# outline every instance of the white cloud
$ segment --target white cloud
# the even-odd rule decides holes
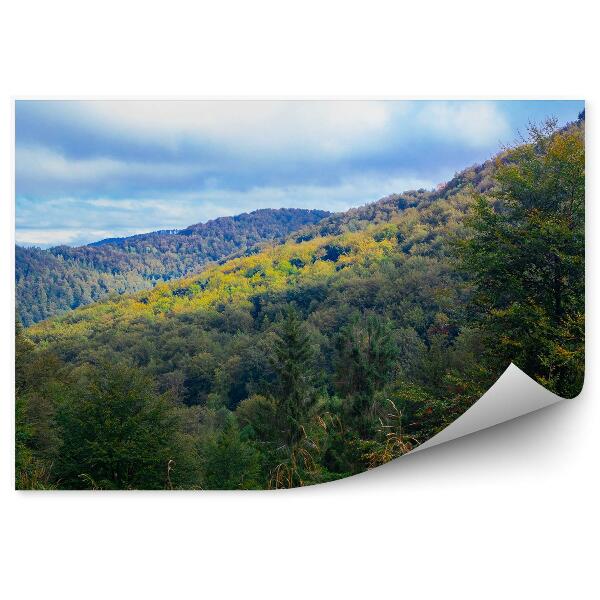
[[[62,180],[66,181],[99,180],[122,171],[125,166],[115,160],[104,158],[81,160],[68,160],[63,156],[46,148],[40,147],[17,147],[16,154],[16,169],[17,177],[32,176],[41,179]]]
[[[511,130],[506,116],[497,103],[482,101],[285,101],[240,100],[208,100],[204,101],[96,101],[82,104],[83,109],[91,118],[125,134],[173,146],[186,137],[212,143],[238,153],[246,151],[264,152],[315,153],[327,156],[347,156],[367,146],[379,143],[392,131],[396,137],[411,139],[426,134],[451,139],[475,147],[493,143]]]
[[[495,103],[479,101],[467,102],[439,102],[423,102],[417,114],[417,120],[420,125],[432,133],[476,147],[497,143],[504,136],[510,135],[510,128],[507,118]]]
[[[169,145],[175,145],[183,138],[195,138],[201,141],[214,143],[237,151],[244,150],[279,151],[284,150],[301,151],[309,147],[310,151],[331,155],[344,155],[355,150],[357,146],[372,141],[389,126],[394,108],[392,103],[368,101],[309,101],[207,100],[203,101],[93,101],[80,104],[80,109],[109,128],[114,128],[142,139],[151,139]]]
[[[20,193],[27,193],[28,188],[37,186],[46,187],[55,182],[66,185],[75,184],[86,184],[109,183],[117,177],[127,177],[130,181],[136,179],[141,182],[163,180],[176,180],[185,177],[205,174],[208,170],[210,165],[198,163],[170,163],[116,160],[109,158],[68,158],[61,154],[45,147],[26,146],[16,148],[16,175],[20,185]]]
[[[17,189],[20,195],[110,194],[117,192],[123,196],[158,189],[197,189],[208,184],[210,176],[231,183],[238,177],[246,182],[253,179],[263,182],[288,176],[297,180],[301,173],[308,179],[331,174],[331,179],[348,168],[357,173],[370,168],[371,159],[389,161],[393,156],[406,170],[413,159],[409,150],[415,145],[429,144],[433,152],[440,141],[456,144],[458,151],[467,147],[480,149],[492,145],[509,132],[507,118],[494,102],[342,101],[239,101],[93,101],[65,103],[63,113],[64,127],[85,126],[107,133],[114,141],[106,147],[89,144],[90,156],[74,157],[61,154],[52,146],[18,144],[16,152]],[[136,141],[136,146],[119,155],[114,150],[119,141]],[[181,146],[182,155],[170,152],[166,147],[156,150],[157,146]],[[201,142],[200,155],[184,143]],[[146,144],[154,149],[147,158],[139,149]]]

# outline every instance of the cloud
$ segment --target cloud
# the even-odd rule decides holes
[[[105,188],[114,189],[117,184],[133,184],[152,185],[158,183],[185,180],[191,177],[203,177],[210,169],[209,165],[196,162],[161,162],[127,161],[104,157],[98,158],[69,158],[49,148],[36,146],[17,147],[15,164],[18,193],[22,195],[58,192],[63,194],[67,190],[98,192]]]
[[[161,151],[172,154],[207,150],[210,154],[247,155],[258,152],[273,155],[282,152],[304,157],[311,156],[336,157],[347,156],[373,144],[389,129],[394,115],[403,107],[397,103],[377,101],[264,101],[260,100],[110,101],[18,101],[16,108],[17,140],[23,143],[46,143],[69,154],[91,153],[107,151],[112,155],[132,152],[149,155]]]
[[[476,103],[470,103],[468,110],[460,104],[432,109],[430,103],[411,102],[309,101],[229,101],[221,102],[151,101],[119,102],[103,101],[53,104],[45,108],[25,106],[18,129],[16,159],[17,195],[44,198],[62,196],[96,197],[101,196],[142,197],[210,188],[216,185],[246,190],[253,187],[307,184],[331,185],[351,176],[379,169],[382,179],[400,168],[414,177],[429,178],[446,152],[453,166],[461,160],[461,148],[447,143],[449,134],[467,135],[471,141],[475,135],[467,125],[470,110],[483,115],[478,121],[493,119],[489,110],[481,112]],[[49,134],[43,127],[48,123],[57,126],[50,113],[56,109],[61,127]],[[30,111],[34,116],[33,123],[25,124]]]
[[[69,159],[62,155],[45,148],[26,147],[17,149],[16,160],[17,176],[34,176],[40,179],[51,180],[93,182],[109,177],[119,176],[126,174],[137,177],[155,177],[175,178],[195,174],[207,172],[207,167],[194,163],[166,163],[125,161],[106,158],[90,159]]]
[[[106,158],[81,160],[68,160],[63,156],[44,147],[33,148],[29,147],[18,147],[16,153],[16,178],[31,177],[46,181],[51,180],[74,181],[96,181],[104,177],[111,176],[123,171],[124,165],[114,160]]]
[[[437,102],[423,103],[418,111],[417,122],[422,128],[435,135],[465,143],[471,146],[479,147],[497,143],[500,139],[509,135],[510,131],[508,119],[496,103],[479,101],[475,102]]]
[[[390,103],[349,101],[288,101],[234,100],[208,101],[102,101],[85,103],[85,109],[91,118],[110,128],[169,146],[191,139],[224,147],[237,152],[250,150],[267,152],[288,150],[298,152],[304,149],[314,152],[338,156],[355,151],[357,146],[380,135],[390,123],[393,107]]]

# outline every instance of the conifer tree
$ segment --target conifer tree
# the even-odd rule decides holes
[[[288,308],[275,341],[271,358],[273,367],[277,375],[276,394],[278,402],[277,409],[277,417],[283,440],[289,445],[293,445],[301,439],[311,408],[315,404],[316,396],[314,382],[314,352],[309,334],[296,309],[292,305]]]

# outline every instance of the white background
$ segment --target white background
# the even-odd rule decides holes
[[[0,16],[0,134],[2,354],[0,525],[1,589],[4,598],[160,598],[189,596],[211,598],[492,598],[592,598],[598,594],[600,382],[598,375],[599,321],[593,301],[598,299],[598,266],[597,139],[598,71],[591,58],[598,55],[597,21],[591,18],[591,4],[582,1],[424,2],[332,1],[150,2],[17,1],[3,3]],[[201,97],[585,98],[587,102],[588,214],[588,320],[586,388],[580,397],[494,429],[404,459],[370,473],[331,485],[276,493],[17,493],[13,491],[12,302],[13,261],[12,98],[38,95],[58,97],[146,96]]]

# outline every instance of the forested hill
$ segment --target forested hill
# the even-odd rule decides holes
[[[19,318],[25,326],[78,307],[100,300],[113,293],[122,294],[150,288],[158,281],[165,281],[196,272],[208,262],[215,261],[263,242],[283,239],[292,232],[319,221],[330,214],[327,210],[279,209],[263,209],[231,217],[224,217],[190,226],[180,231],[160,231],[123,238],[114,238],[79,247],[60,246],[45,250],[16,246],[16,305]]]
[[[544,386],[562,396],[573,397],[582,389],[584,368],[584,260],[585,124],[583,119],[558,132],[551,121],[542,128],[532,127],[526,143],[503,151],[496,160],[465,170],[438,190],[407,192],[323,220],[289,235],[287,240],[205,267],[201,272],[139,292],[103,300],[18,331],[16,350],[17,423],[16,486],[109,489],[217,488],[234,489],[291,487],[329,481],[373,468],[413,449],[464,413],[490,386],[511,361]]]

